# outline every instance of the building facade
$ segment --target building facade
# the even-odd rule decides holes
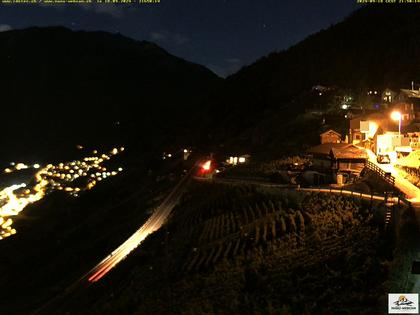
[[[320,135],[320,140],[321,144],[330,143],[340,143],[342,142],[342,138],[341,134],[331,129],[325,132]]]

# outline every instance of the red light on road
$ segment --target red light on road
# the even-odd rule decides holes
[[[205,162],[202,166],[203,171],[209,171],[211,167],[211,160],[209,160]]]

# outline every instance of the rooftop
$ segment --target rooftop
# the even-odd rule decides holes
[[[343,148],[350,145],[351,144],[345,143],[324,143],[307,149],[307,153],[314,154],[325,155],[329,155],[332,149],[334,148],[336,149]]]
[[[349,146],[342,148],[332,148],[331,151],[333,156],[337,159],[367,159],[368,157],[366,151],[364,149],[357,147],[353,145],[349,145]]]
[[[336,135],[341,137],[341,134],[334,130],[332,129],[330,129],[320,134],[321,136],[324,135],[332,133]]]
[[[325,143],[312,147],[307,150],[307,153],[312,154],[319,155],[332,156],[337,159],[367,159],[367,154],[365,150],[356,146],[352,144],[344,143]]]
[[[401,89],[401,92],[407,95],[407,97],[412,98],[420,98],[420,90],[403,89]]]

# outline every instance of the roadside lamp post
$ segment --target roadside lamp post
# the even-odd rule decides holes
[[[401,124],[402,116],[400,112],[396,111],[395,111],[391,113],[391,118],[392,120],[397,121],[398,119],[399,127],[399,137],[401,134]]]

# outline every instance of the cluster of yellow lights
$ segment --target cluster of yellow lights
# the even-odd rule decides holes
[[[113,149],[107,154],[100,154],[95,150],[93,152],[94,156],[86,157],[80,160],[76,160],[56,165],[49,164],[42,168],[38,163],[31,166],[35,169],[39,169],[34,176],[35,179],[33,187],[27,187],[26,183],[17,184],[7,187],[0,191],[0,240],[17,233],[12,226],[13,221],[10,217],[15,216],[21,212],[26,206],[41,199],[50,192],[57,190],[66,192],[73,196],[77,197],[80,192],[91,189],[99,182],[109,177],[114,176],[123,171],[121,167],[116,170],[108,171],[106,167],[102,165],[105,161],[110,160],[112,156],[116,155],[125,150],[123,147]],[[4,173],[11,173],[21,170],[30,168],[31,167],[23,163],[11,163],[12,167],[4,169]]]
[[[11,173],[15,171],[19,171],[24,169],[28,169],[29,167],[29,166],[23,163],[17,163],[12,162],[10,165],[14,167],[7,168],[3,171],[6,173]],[[35,164],[34,167],[35,169],[37,165],[39,169],[39,165],[37,164]]]

